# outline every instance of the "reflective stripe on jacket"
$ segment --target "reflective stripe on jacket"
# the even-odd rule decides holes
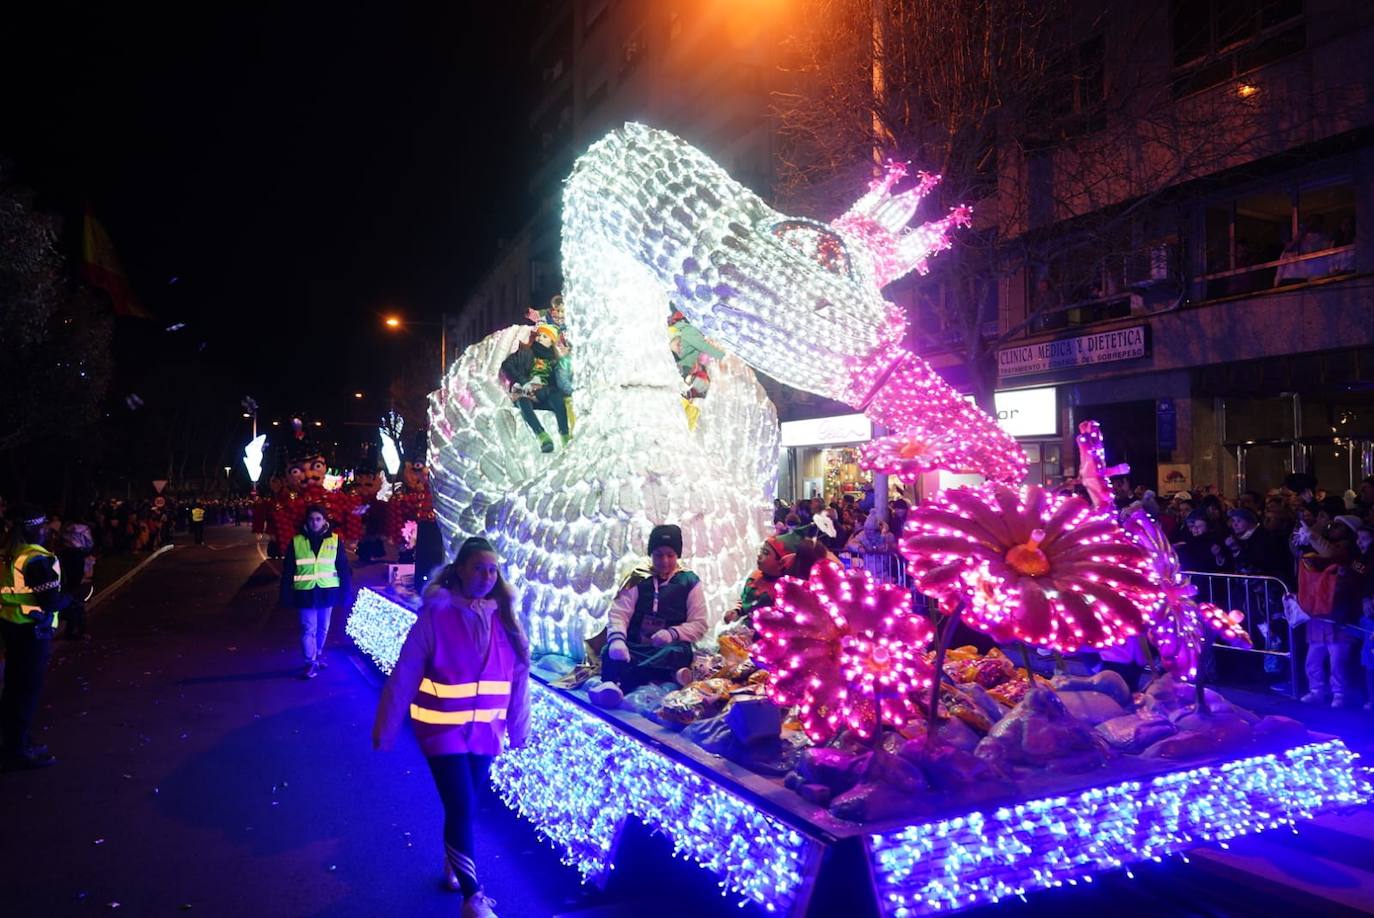
[[[312,552],[309,541],[305,535],[296,535],[293,540],[296,566],[292,585],[295,590],[309,590],[315,588],[336,588],[341,585],[337,570],[337,558],[339,539],[336,534],[331,533],[322,541],[318,555]]]
[[[13,563],[4,569],[3,578],[0,582],[0,619],[20,624],[34,624],[43,611],[34,588],[25,581],[24,568],[34,557],[45,556],[52,558],[53,573],[55,578],[51,585],[40,585],[45,589],[58,589],[60,585],[60,565],[55,555],[41,546],[32,544],[23,547],[14,559]],[[52,624],[56,625],[56,616],[54,612]]]
[[[505,631],[492,611],[488,632],[489,637],[485,648],[472,647],[469,629],[458,619],[473,612],[451,608],[433,618],[435,633],[433,655],[425,665],[423,678],[409,708],[413,729],[425,755],[438,755],[460,752],[494,755],[501,753],[512,699],[512,685],[517,659]]]

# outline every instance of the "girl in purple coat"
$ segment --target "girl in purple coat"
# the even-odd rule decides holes
[[[487,782],[491,759],[508,748],[519,748],[527,739],[529,643],[515,615],[513,592],[501,577],[494,548],[483,538],[466,539],[453,562],[442,569],[424,593],[423,604],[382,693],[373,730],[374,748],[389,749],[404,720],[409,719],[431,770],[444,808],[445,874],[448,888],[464,893],[463,918],[494,918],[493,903],[481,890],[473,857],[473,812],[478,789]]]

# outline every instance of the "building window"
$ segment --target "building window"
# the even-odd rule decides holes
[[[1173,67],[1172,88],[1175,99],[1228,81],[1304,49],[1306,39],[1302,0],[1172,0],[1170,7],[1171,62]]]
[[[1349,177],[1328,177],[1294,181],[1245,193],[1207,205],[1202,216],[1204,245],[1200,279],[1205,299],[1250,293],[1353,272],[1356,234],[1354,185]]]
[[[589,114],[595,110],[598,105],[606,99],[609,91],[609,84],[607,79],[603,78],[594,87],[585,94],[584,101],[586,112]]]
[[[589,0],[585,12],[584,35],[590,33],[606,19],[610,6],[610,0]]]
[[[1028,300],[1032,315],[1031,332],[1083,326],[1129,316],[1132,310],[1132,298],[1126,282],[1126,245],[1114,245],[1110,254],[1101,254],[1102,245],[1085,245],[1052,260],[1048,266],[1028,273],[1031,284]]]

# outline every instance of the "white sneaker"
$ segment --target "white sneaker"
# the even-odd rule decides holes
[[[1325,692],[1311,691],[1305,694],[1300,699],[1303,703],[1316,704],[1324,704],[1328,701],[1328,697]]]
[[[615,682],[603,681],[589,689],[588,694],[590,700],[595,704],[604,708],[618,708],[624,700],[624,694],[622,690]]]
[[[1344,708],[1346,705],[1346,698],[1342,695],[1334,695],[1331,701],[1331,707],[1337,709]]]
[[[480,890],[472,896],[465,899],[461,911],[462,918],[498,918],[494,910],[495,900],[488,897]]]

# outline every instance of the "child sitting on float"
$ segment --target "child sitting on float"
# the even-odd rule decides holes
[[[632,573],[612,602],[608,615],[607,641],[601,652],[601,681],[590,684],[589,698],[603,707],[617,707],[624,698],[624,693],[653,682],[674,682],[676,671],[692,662],[692,644],[707,635],[708,617],[704,588],[696,574],[682,568],[679,561],[683,545],[681,529],[675,525],[659,525],[652,529],[647,546],[649,565]]]

